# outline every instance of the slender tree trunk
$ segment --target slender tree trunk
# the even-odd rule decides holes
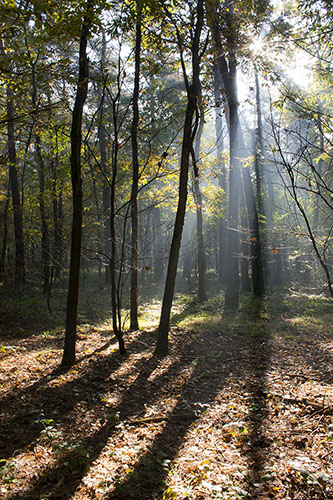
[[[111,291],[112,319],[113,330],[118,342],[120,354],[125,354],[126,352],[122,331],[121,318],[121,308],[119,290],[119,286],[117,286],[116,265],[116,257],[117,241],[115,221],[116,215],[115,211],[116,205],[115,190],[118,171],[118,163],[119,141],[118,142],[117,104],[116,99],[112,99],[112,110],[114,133],[114,138],[112,158],[112,176],[110,190],[110,226],[111,246],[110,269]],[[118,96],[120,95],[120,91],[118,91]],[[119,273],[119,280],[120,278],[120,271]]]
[[[93,4],[92,0],[88,0],[86,4],[86,11],[83,20],[80,42],[79,61],[79,75],[75,101],[72,118],[71,139],[71,172],[73,196],[73,211],[72,228],[70,269],[67,300],[65,342],[62,363],[63,366],[72,366],[75,362],[76,329],[77,321],[77,311],[79,291],[80,266],[81,252],[82,228],[82,214],[83,210],[82,201],[81,155],[82,133],[82,121],[83,107],[87,96],[89,73],[89,63],[87,55],[87,40],[91,29]]]
[[[41,244],[42,264],[43,286],[43,294],[47,295],[49,289],[50,271],[50,243],[49,232],[45,202],[45,163],[42,156],[41,149],[41,142],[39,134],[38,122],[35,117],[35,130],[36,152],[36,157],[39,169],[38,175],[39,181],[39,204],[41,220]],[[32,104],[35,110],[37,107],[37,91],[36,72],[34,64],[31,60],[30,62],[31,66],[32,86]]]
[[[256,137],[255,146],[255,163],[256,185],[256,194],[259,214],[265,218],[266,214],[264,200],[264,189],[263,182],[264,178],[263,173],[262,164],[264,157],[263,133],[262,120],[261,105],[260,90],[259,79],[257,71],[255,71],[256,99],[257,123]],[[261,221],[261,227],[263,224]]]
[[[241,291],[244,293],[249,293],[252,291],[251,282],[249,274],[249,263],[250,261],[248,236],[249,232],[248,227],[248,221],[246,215],[246,210],[244,196],[241,196],[240,222],[241,229],[240,252],[240,281]]]
[[[269,247],[269,236],[274,239],[273,217],[274,207],[274,193],[272,180],[268,165],[268,161],[266,149],[264,143],[263,123],[262,122],[261,97],[259,77],[255,67],[256,98],[257,128],[256,139],[256,146],[255,155],[257,195],[259,218],[259,227],[261,236],[263,268],[266,282],[272,281],[274,275],[273,266],[269,264],[270,259],[269,256],[273,256]]]
[[[5,272],[5,262],[7,249],[8,235],[8,216],[10,197],[10,184],[8,181],[8,185],[5,203],[3,215],[3,235],[1,252],[0,261],[0,280],[4,278]]]
[[[249,168],[243,168],[242,171],[243,184],[249,224],[250,234],[251,262],[253,292],[255,296],[259,297],[263,296],[265,292],[264,279],[261,245],[261,237],[259,229],[259,224],[256,204],[249,172]]]
[[[317,121],[318,129],[320,134],[319,145],[321,154],[325,154],[324,132],[323,133],[322,123],[321,112],[319,112],[317,116]],[[315,232],[317,231],[319,224],[319,206],[317,201],[314,206],[313,217],[313,227]],[[316,179],[321,177],[323,161],[321,157],[317,165],[317,169],[318,175],[317,173]],[[318,193],[320,196],[321,188],[320,184],[317,180],[317,187]],[[321,110],[321,106],[319,106],[319,111]]]
[[[194,149],[194,154],[192,159],[194,175],[194,194],[196,206],[196,225],[197,229],[196,233],[197,239],[197,254],[199,287],[198,292],[199,303],[207,302],[206,285],[205,275],[206,269],[206,264],[204,243],[203,234],[203,214],[202,196],[200,186],[200,181],[198,163],[200,151],[200,145],[204,122],[204,109],[199,105],[200,110],[199,125],[195,138]],[[201,93],[200,91],[199,99],[201,100]]]
[[[163,237],[161,229],[161,217],[160,208],[157,206],[152,209],[153,216],[154,236],[154,280],[159,283],[160,283],[163,277],[164,268],[163,249]]]
[[[288,175],[290,180],[291,186],[292,187],[288,188],[290,194],[295,203],[295,210],[298,209],[302,216],[308,233],[309,238],[311,242],[316,256],[319,262],[322,267],[325,274],[328,289],[332,298],[333,296],[333,286],[332,279],[329,267],[326,261],[325,254],[321,255],[315,236],[308,217],[298,196],[297,190],[297,186],[295,180],[293,168],[287,160],[283,151],[282,150],[281,145],[273,128],[274,137],[278,148],[279,154]]]
[[[228,260],[227,285],[225,299],[225,314],[237,308],[239,295],[238,290],[238,211],[238,198],[241,179],[239,162],[244,144],[241,135],[238,105],[236,80],[237,76],[236,59],[236,41],[233,26],[233,17],[234,1],[229,1],[225,3],[226,35],[226,41],[228,52],[228,63],[223,55],[224,49],[222,44],[220,31],[218,23],[217,4],[216,0],[206,0],[208,22],[211,31],[219,69],[221,73],[228,107],[228,120],[230,144],[230,171],[229,194],[228,241]],[[257,266],[262,266],[258,219],[250,176],[246,174],[244,178],[246,200],[249,218],[250,232],[257,234],[251,238],[252,261],[254,273],[253,275],[255,294],[262,295],[263,283],[261,279],[262,269]]]
[[[224,57],[225,50],[222,43],[218,15],[218,6],[216,0],[206,0],[206,9],[208,22],[212,37],[218,67],[220,72],[226,99],[228,118],[230,168],[229,183],[228,239],[228,249],[227,253],[228,257],[225,303],[225,314],[238,308],[239,292],[239,249],[238,226],[239,206],[240,172],[239,160],[240,154],[239,131],[238,101],[237,97],[235,41],[232,23],[233,13],[233,1],[227,2],[225,13],[227,26],[226,35],[229,61]]]
[[[14,217],[15,251],[15,284],[26,283],[25,266],[25,257],[23,235],[23,220],[17,169],[17,162],[15,140],[14,113],[14,94],[11,81],[6,88],[7,124],[8,152],[9,174],[9,180],[11,188]],[[6,62],[7,56],[3,42],[0,38],[0,54]],[[7,69],[8,75],[11,75],[12,69],[8,58]]]
[[[23,237],[23,220],[21,204],[17,171],[17,164],[15,140],[14,121],[14,98],[12,89],[8,85],[7,90],[7,123],[8,145],[9,174],[11,186],[13,204],[14,218],[15,246],[15,284],[25,283],[26,279],[25,274],[25,257]]]
[[[221,81],[221,75],[216,61],[214,67],[214,85],[215,107],[215,117],[216,139],[216,153],[220,172],[218,178],[219,186],[226,195],[227,188],[226,183],[226,172],[223,157],[223,123],[222,112],[223,108],[222,104],[221,91],[223,84]],[[219,225],[218,268],[219,280],[222,287],[224,287],[226,283],[227,261],[226,257],[227,255],[227,230],[225,217],[223,213],[219,219]]]
[[[105,71],[106,45],[106,38],[103,30],[102,35],[101,66],[101,74],[103,81],[103,90],[99,89],[99,105],[100,109],[99,116],[99,123],[98,136],[100,155],[100,162],[103,175],[103,250],[105,255],[109,258],[111,253],[111,244],[110,225],[109,221],[110,215],[110,197],[109,168],[107,162],[107,150],[106,145],[107,139],[107,135],[104,122],[104,104],[106,80]],[[110,264],[109,260],[105,264],[105,279],[106,283],[110,284]]]
[[[133,95],[133,115],[131,131],[132,149],[132,179],[131,202],[131,227],[132,231],[131,238],[131,279],[130,302],[130,330],[139,330],[138,317],[138,203],[137,199],[138,195],[139,168],[138,145],[138,135],[139,109],[138,105],[139,97],[140,73],[141,41],[142,35],[141,31],[142,13],[141,0],[137,0],[136,5],[136,31],[135,54],[134,86]]]
[[[192,127],[194,114],[197,108],[197,99],[199,95],[200,87],[200,82],[199,78],[200,72],[199,45],[203,22],[203,0],[198,0],[197,7],[197,17],[194,37],[192,43],[192,85],[188,84],[183,58],[181,53],[182,64],[185,80],[187,83],[187,104],[184,127],[182,146],[180,170],[178,203],[173,235],[170,251],[166,281],[162,305],[161,315],[159,325],[157,342],[155,350],[155,354],[159,356],[164,356],[168,354],[168,336],[172,302],[174,293],[178,261],[186,209],[188,176],[190,155],[193,147],[193,136]],[[179,39],[179,49],[181,50],[181,43]]]
[[[55,258],[56,256],[55,265],[55,277],[56,279],[60,278],[61,271],[63,263],[63,181],[60,181],[59,192],[56,199],[56,203],[53,208],[57,210],[57,215],[54,219],[55,225],[54,224],[55,238]]]

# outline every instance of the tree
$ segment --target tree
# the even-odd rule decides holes
[[[194,31],[190,44],[192,72],[191,84],[187,74],[184,57],[184,48],[183,41],[175,20],[171,19],[176,31],[177,41],[180,56],[187,96],[187,103],[183,133],[179,180],[178,203],[175,223],[169,257],[167,273],[158,332],[157,345],[156,343],[155,354],[159,356],[165,356],[168,352],[168,336],[171,310],[176,278],[178,261],[186,208],[188,175],[190,157],[193,145],[196,129],[193,130],[193,119],[199,102],[197,102],[200,90],[200,61],[201,57],[200,48],[200,42],[204,19],[204,9],[203,0],[198,0],[194,9],[189,12],[195,19]],[[190,3],[187,7],[191,7]]]
[[[130,308],[130,330],[136,330],[139,328],[138,319],[138,304],[137,300],[138,290],[138,210],[137,201],[139,177],[138,137],[139,111],[138,100],[139,102],[140,69],[141,47],[141,41],[142,35],[141,31],[143,2],[142,0],[137,0],[136,5],[136,24],[135,55],[134,84],[132,105],[133,107],[133,114],[131,130],[132,152],[132,180],[131,203],[131,226],[132,230],[131,247],[131,277]]]
[[[239,200],[240,187],[242,178],[244,188],[250,228],[250,239],[252,263],[252,276],[254,293],[259,296],[263,296],[264,290],[258,217],[251,180],[247,171],[241,170],[240,158],[245,156],[245,143],[241,131],[237,90],[237,51],[241,42],[241,26],[247,22],[239,13],[235,14],[235,4],[233,0],[225,2],[220,13],[218,3],[213,0],[207,0],[206,4],[207,8],[207,18],[211,33],[218,68],[220,72],[227,109],[227,118],[229,137],[230,163],[229,186],[228,240],[228,255],[227,282],[225,298],[225,314],[237,308],[239,297],[239,264],[238,260],[239,250],[238,234]],[[224,42],[223,44],[219,21],[221,17],[224,28]],[[265,6],[266,1],[259,8],[259,14]]]
[[[82,229],[82,213],[83,209],[82,202],[81,156],[82,132],[82,121],[83,107],[87,96],[89,73],[89,63],[87,55],[87,43],[91,28],[93,19],[93,10],[94,4],[93,0],[87,0],[83,19],[80,39],[79,62],[79,72],[76,95],[72,118],[71,139],[71,173],[73,196],[73,209],[72,228],[70,269],[67,300],[65,342],[63,356],[61,366],[72,366],[75,362],[76,325],[77,321],[77,311],[79,290]]]
[[[0,54],[6,62],[6,71],[7,75],[6,90],[6,95],[7,115],[6,119],[7,125],[8,151],[9,177],[11,189],[14,214],[15,248],[15,284],[25,283],[26,279],[25,268],[25,256],[23,236],[23,221],[19,187],[17,169],[17,160],[15,138],[15,114],[14,93],[12,73],[12,67],[10,59],[6,51],[2,38],[0,38]]]

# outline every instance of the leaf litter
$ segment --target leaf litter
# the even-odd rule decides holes
[[[171,355],[162,360],[152,357],[155,339],[154,333],[141,331],[125,334],[129,355],[120,358],[111,331],[88,326],[79,332],[77,364],[66,372],[58,369],[62,345],[60,336],[37,335],[26,339],[2,338],[1,361],[1,397],[0,492],[3,499],[69,499],[76,500],[99,499],[208,499],[235,500],[239,499],[314,500],[333,498],[333,462],[332,337],[323,331],[311,332],[311,339],[277,333],[273,336],[238,333],[227,329],[210,331],[176,327],[171,334]]]

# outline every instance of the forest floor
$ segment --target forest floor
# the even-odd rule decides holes
[[[160,304],[155,300],[141,312],[142,331],[125,334],[128,355],[120,357],[108,320],[80,324],[77,348],[77,364],[69,371],[59,370],[63,341],[63,329],[54,325],[43,332],[37,310],[30,310],[29,320],[19,316],[9,322],[9,310],[0,320],[1,399],[0,404],[1,433],[0,440],[0,497],[7,500],[26,499],[86,500],[90,499],[157,500],[167,499],[222,500],[252,499],[303,500],[333,499],[333,336],[331,320],[332,304],[328,299],[290,291],[276,296],[256,314],[248,301],[233,319],[222,320],[217,298],[201,308],[179,296],[175,306],[170,338],[170,355],[161,360],[153,357],[157,322]]]

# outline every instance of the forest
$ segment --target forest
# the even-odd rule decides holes
[[[0,497],[6,500],[104,500],[329,500],[333,498],[333,252],[333,95],[333,5],[328,0],[0,0],[0,454]]]

